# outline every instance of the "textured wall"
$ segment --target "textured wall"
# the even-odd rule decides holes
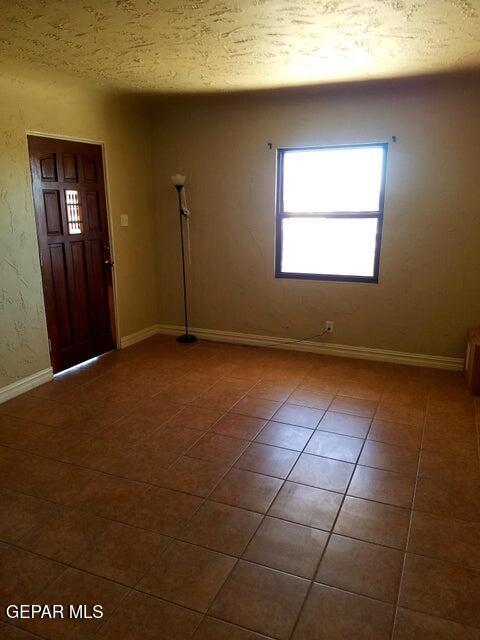
[[[230,90],[301,85],[369,78],[393,77],[474,68],[480,64],[480,6],[478,0],[101,0],[82,2],[75,0],[11,0],[2,3],[0,17],[0,56],[57,69],[112,86],[156,92]]]
[[[281,336],[302,337],[319,333],[326,319],[335,321],[334,341],[344,344],[449,356],[463,355],[466,327],[480,324],[480,192],[478,171],[480,82],[451,80],[367,89],[348,89],[315,94],[212,98],[158,105],[156,130],[158,191],[161,323],[181,323],[178,235],[175,194],[169,185],[169,176],[179,170],[188,176],[188,194],[192,217],[192,326]],[[399,141],[390,145],[379,285],[274,279],[274,206],[275,152],[267,150],[267,142],[282,146],[388,141],[395,134]]]
[[[79,87],[65,80],[58,84],[19,77],[9,78],[0,71],[0,244],[0,387],[50,366],[48,351],[27,146],[26,130],[105,141],[117,279],[118,317],[121,335],[127,335],[156,323],[156,265],[153,235],[151,164],[150,123],[144,110],[127,100]],[[121,213],[129,213],[130,225],[127,229],[119,226]]]

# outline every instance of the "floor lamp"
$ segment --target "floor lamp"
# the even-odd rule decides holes
[[[185,260],[184,240],[183,223],[183,219],[188,220],[189,213],[187,208],[182,201],[182,192],[184,192],[186,177],[180,174],[176,174],[175,176],[172,176],[172,182],[178,194],[178,199],[180,226],[182,263],[183,283],[184,318],[185,333],[177,338],[177,342],[184,343],[192,343],[197,341],[197,337],[189,333],[188,328],[188,316],[187,293],[186,283]]]

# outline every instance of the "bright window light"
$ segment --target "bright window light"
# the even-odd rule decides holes
[[[282,270],[287,272],[313,274],[339,275],[346,276],[351,275],[372,277],[374,270],[374,261],[377,226],[377,220],[369,218],[364,219],[314,218],[286,218],[284,222],[283,230],[284,238],[282,262]]]
[[[284,168],[284,186],[283,195],[285,212],[298,213],[378,211],[381,187],[383,156],[383,147],[365,147],[361,148],[325,149],[285,153]]]
[[[303,149],[279,149],[278,156],[277,230],[277,259],[276,276],[281,277],[298,277],[349,280],[377,281],[381,230],[382,226],[385,174],[386,144]]]

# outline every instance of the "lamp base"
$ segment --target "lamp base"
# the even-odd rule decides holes
[[[195,336],[191,334],[184,334],[178,337],[177,338],[177,342],[187,344],[196,342],[197,340],[196,336]]]

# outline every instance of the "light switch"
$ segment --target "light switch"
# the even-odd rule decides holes
[[[127,227],[129,223],[128,220],[128,215],[121,215],[121,219],[120,223],[122,227]]]

